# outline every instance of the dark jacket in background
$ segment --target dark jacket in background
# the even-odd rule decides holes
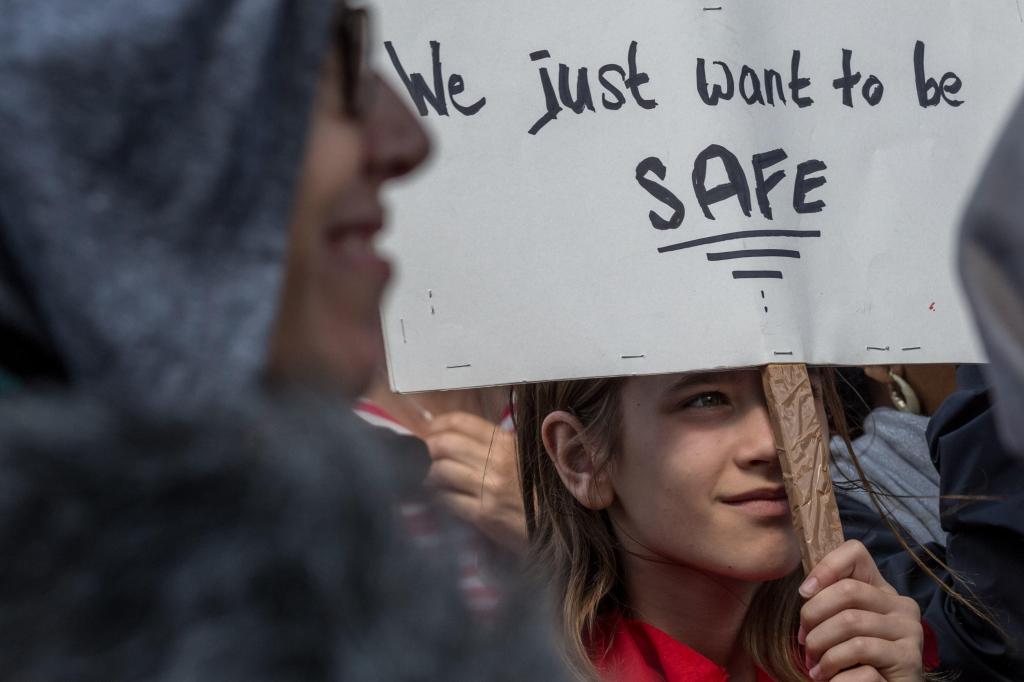
[[[924,619],[935,633],[942,671],[960,672],[963,682],[1024,681],[1024,538],[1024,461],[1008,452],[998,436],[993,409],[979,367],[962,367],[958,372],[958,389],[932,417],[928,430],[929,447],[940,474],[940,496],[978,495],[995,497],[989,500],[940,499],[941,522],[946,534],[946,544],[929,543],[925,545],[966,580],[980,602],[989,608],[1009,636],[1009,641],[942,591],[913,561],[875,511],[841,492],[837,494],[846,537],[861,540],[872,552],[884,577],[902,594],[913,597],[920,605]],[[947,571],[930,564],[943,581],[964,593],[951,579]]]

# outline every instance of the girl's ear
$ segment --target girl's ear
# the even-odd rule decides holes
[[[541,433],[544,446],[564,485],[575,498],[585,507],[594,511],[608,508],[614,500],[614,490],[606,471],[595,466],[594,452],[580,437],[584,429],[582,423],[573,415],[564,411],[556,411],[547,415],[541,427]]]

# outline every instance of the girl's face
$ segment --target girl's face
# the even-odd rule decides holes
[[[629,552],[683,565],[703,572],[746,581],[763,581],[784,577],[800,564],[800,553],[793,527],[758,370],[747,370],[630,378],[624,382],[621,394],[622,426],[621,451],[612,454],[605,483],[613,492],[608,510],[620,542]]]

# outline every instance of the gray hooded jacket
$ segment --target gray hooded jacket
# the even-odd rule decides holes
[[[25,380],[55,376],[120,399],[163,404],[228,396],[255,380],[264,361],[282,275],[288,219],[319,66],[327,48],[333,4],[326,0],[178,0],[169,3],[132,0],[0,0],[0,368]]]

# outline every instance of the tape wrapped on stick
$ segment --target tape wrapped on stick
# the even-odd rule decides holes
[[[770,419],[794,526],[800,543],[803,568],[807,573],[827,554],[841,544],[844,540],[838,509],[828,469],[828,438],[827,423],[821,422],[806,366],[802,364],[772,364],[762,368],[762,378]]]

